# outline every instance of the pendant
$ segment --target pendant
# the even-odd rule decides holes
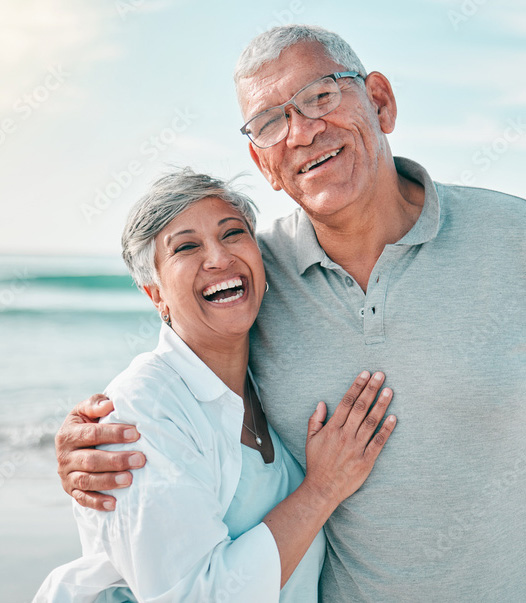
[[[256,438],[256,444],[261,447],[262,445],[262,440],[258,435]]]

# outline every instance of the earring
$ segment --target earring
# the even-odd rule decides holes
[[[266,282],[265,291],[265,293],[269,291],[269,286],[268,282]]]
[[[161,319],[166,323],[168,327],[171,327],[171,322],[169,313],[165,314],[162,314],[161,312]]]

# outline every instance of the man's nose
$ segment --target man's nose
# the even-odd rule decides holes
[[[220,242],[217,242],[207,245],[205,250],[206,256],[203,263],[203,267],[207,270],[223,270],[229,267],[234,261],[234,257],[226,247]]]
[[[303,146],[307,146],[311,144],[317,134],[323,132],[326,128],[326,123],[320,118],[314,119],[306,117],[297,110],[291,106],[288,112],[288,116],[289,132],[286,139],[286,144],[290,147]]]

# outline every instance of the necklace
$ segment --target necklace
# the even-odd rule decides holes
[[[258,435],[254,415],[250,383],[247,383],[248,396],[253,422],[253,426],[255,431],[248,427],[244,421],[243,424],[255,437],[256,444],[260,447],[262,446],[262,438]]]

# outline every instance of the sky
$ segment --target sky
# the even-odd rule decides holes
[[[296,22],[320,25],[341,34],[357,52],[368,71],[379,70],[390,79],[399,105],[396,131],[388,137],[394,154],[409,157],[424,165],[434,180],[496,189],[526,197],[526,2],[522,0],[407,0],[349,1],[275,0],[252,3],[236,0],[23,0],[0,0],[0,205],[0,254],[118,255],[120,236],[129,207],[171,166],[189,166],[227,179],[243,171],[240,182],[260,207],[259,223],[262,228],[275,218],[290,213],[296,204],[283,193],[274,192],[249,158],[246,139],[239,132],[242,122],[231,78],[237,57],[253,36],[274,25]]]

